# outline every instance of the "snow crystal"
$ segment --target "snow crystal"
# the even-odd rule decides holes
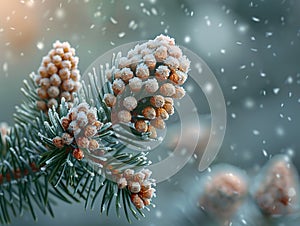
[[[191,41],[191,37],[189,36],[185,36],[184,38],[184,42],[187,43],[189,43]]]
[[[258,17],[254,17],[253,15],[252,20],[255,22],[260,22],[260,19]]]

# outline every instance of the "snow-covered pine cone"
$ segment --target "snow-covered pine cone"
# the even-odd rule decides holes
[[[139,209],[141,209],[151,204],[151,200],[155,195],[155,189],[152,187],[156,185],[154,179],[150,178],[152,173],[149,169],[142,169],[142,170],[138,172],[134,172],[134,170],[132,169],[127,169],[121,174],[116,174],[118,187],[121,189],[128,188],[131,194],[131,200],[134,205]]]
[[[230,219],[235,213],[248,193],[248,187],[247,180],[235,169],[231,167],[227,168],[223,166],[213,172],[206,178],[204,187],[204,191],[200,199],[200,203],[201,208],[214,217],[218,218],[222,221]]]
[[[73,150],[73,155],[76,159],[80,160],[84,157],[84,153],[87,149],[92,152],[98,149],[99,145],[98,141],[93,138],[101,128],[103,124],[99,121],[98,121],[96,109],[91,107],[86,103],[82,103],[70,109],[68,115],[65,117],[61,118],[61,124],[65,131],[61,136],[57,136],[52,139],[53,144],[60,149],[66,145],[74,144],[78,147]]]
[[[165,121],[174,113],[173,98],[180,99],[185,95],[185,91],[182,86],[185,82],[188,76],[190,62],[179,47],[175,45],[174,39],[164,35],[159,35],[154,40],[150,40],[140,45],[136,45],[133,49],[129,51],[126,57],[120,57],[117,61],[116,65],[106,70],[106,77],[112,83],[113,94],[106,94],[104,98],[107,106],[111,107],[115,113],[118,122],[128,123],[132,123],[137,131],[142,133],[147,132],[151,133],[150,138],[156,138],[157,134],[155,129],[165,129]]]
[[[255,180],[256,188],[253,194],[254,199],[263,214],[270,216],[275,216],[286,215],[296,213],[299,209],[299,177],[296,170],[294,166],[287,156],[276,156],[267,164],[264,171],[259,175],[260,179]]]
[[[68,42],[64,42],[56,41],[53,45],[53,49],[50,50],[47,56],[43,57],[41,64],[38,70],[38,74],[36,75],[35,82],[38,87],[36,91],[40,99],[36,104],[39,109],[47,112],[49,108],[53,106],[58,107],[60,103],[61,98],[64,97],[66,101],[71,105],[73,100],[73,93],[79,90],[81,86],[80,79],[80,72],[77,67],[78,66],[79,58],[75,54],[75,49],[71,47]]]

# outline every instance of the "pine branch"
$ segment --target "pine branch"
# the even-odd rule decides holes
[[[149,206],[155,194],[155,181],[151,177],[151,172],[145,168],[150,164],[145,151],[149,141],[157,141],[157,130],[164,129],[166,120],[174,113],[173,98],[182,98],[186,92],[181,86],[187,78],[189,62],[171,38],[159,35],[156,39],[142,45],[138,45],[124,57],[119,53],[113,56],[111,65],[102,66],[93,68],[93,73],[89,74],[87,81],[82,81],[77,67],[79,58],[75,56],[75,51],[68,43],[54,42],[53,47],[43,59],[37,75],[31,73],[29,81],[24,80],[24,86],[21,90],[27,100],[16,109],[14,127],[5,138],[1,136],[0,183],[0,223],[10,223],[12,216],[22,215],[25,210],[30,211],[34,219],[36,219],[35,207],[39,208],[43,213],[53,215],[54,198],[70,203],[74,201],[78,202],[84,200],[86,209],[89,205],[92,209],[99,203],[100,212],[108,214],[114,204],[118,217],[122,207],[127,220],[131,221],[131,215],[137,220],[140,216],[144,217],[142,210],[145,206]],[[130,147],[141,150],[136,154]],[[145,90],[141,89],[144,84]]]
[[[49,194],[62,200],[70,202],[68,198],[64,197],[56,192],[54,188],[48,186],[48,182],[47,175],[37,167],[38,157],[36,153],[27,151],[30,146],[28,144],[31,138],[28,129],[17,126],[11,129],[10,134],[4,138],[6,138],[5,142],[1,142],[0,146],[1,150],[6,150],[2,152],[0,164],[1,173],[0,176],[0,203],[1,208],[0,219],[1,224],[6,224],[11,222],[11,213],[13,216],[22,215],[24,211],[30,211],[34,219],[37,220],[35,208],[36,206],[45,214],[50,213],[50,215],[54,216],[52,208],[53,198],[49,198]]]
[[[99,171],[99,157],[91,154],[87,157],[95,164],[92,166],[86,162],[79,161],[72,156],[72,151],[75,147],[65,147],[61,149],[55,147],[52,140],[54,136],[61,135],[64,131],[60,119],[65,116],[69,112],[69,108],[63,98],[58,109],[54,108],[45,113],[36,108],[35,103],[40,100],[39,97],[33,95],[34,91],[37,87],[34,82],[34,77],[31,73],[29,82],[24,80],[25,88],[21,90],[28,100],[19,107],[16,107],[17,112],[15,116],[17,136],[21,139],[13,139],[16,143],[8,142],[9,146],[0,148],[13,151],[17,144],[22,145],[18,150],[24,150],[24,157],[19,153],[14,155],[15,158],[6,157],[14,164],[21,158],[26,162],[30,160],[28,153],[32,156],[31,170],[27,168],[15,166],[9,173],[4,174],[14,180],[5,180],[11,185],[7,188],[10,189],[14,186],[19,187],[19,181],[26,181],[28,187],[32,186],[32,180],[37,181],[40,194],[40,199],[36,199],[33,195],[31,200],[27,190],[22,190],[24,195],[19,195],[19,202],[22,203],[20,215],[28,208],[36,220],[36,214],[32,203],[36,203],[40,210],[46,214],[48,209],[53,216],[52,206],[53,202],[48,197],[53,195],[62,200],[69,203],[81,200],[85,200],[85,209],[90,201],[92,204],[91,208],[94,208],[96,199],[99,198],[103,183],[110,188],[106,191],[101,200],[101,212],[106,210],[107,215],[115,196],[114,192],[120,195],[123,194],[117,183],[112,178],[106,179],[112,176],[110,171]],[[103,94],[95,86],[93,90],[89,89],[85,94],[76,95],[82,97],[77,99],[77,104],[86,100],[98,107],[97,116],[105,123],[99,131],[99,134],[94,138],[101,139],[103,144],[102,149],[108,151],[107,164],[110,163],[111,170],[122,169],[132,163],[132,168],[138,166],[142,167],[148,164],[143,153],[133,156],[129,153],[121,153],[125,146],[121,144],[112,129],[112,125],[110,122],[110,110],[102,100]],[[120,196],[116,197],[118,212],[122,205]],[[7,217],[2,222],[9,223],[10,219],[8,214],[2,215]],[[125,203],[124,209],[132,209],[132,206],[128,207],[128,202]],[[125,194],[128,196],[125,200],[130,200],[130,193],[128,190]],[[130,220],[129,212],[125,211],[126,218]],[[6,213],[6,204],[3,209],[3,213]],[[137,219],[135,211],[131,211]],[[9,135],[14,137],[14,131]],[[114,164],[114,160],[121,161]],[[87,90],[85,84],[83,89]],[[39,194],[35,189],[34,193]],[[30,175],[31,180],[27,180]],[[108,166],[101,166],[104,168]]]

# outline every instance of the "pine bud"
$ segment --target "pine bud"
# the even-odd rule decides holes
[[[130,111],[134,110],[137,106],[137,99],[136,101],[135,97],[131,96],[127,97],[123,100],[123,105],[126,109]]]
[[[138,172],[134,174],[133,177],[133,181],[140,183],[142,183],[144,181],[145,177],[145,176],[142,172]]]
[[[52,142],[57,148],[61,148],[65,145],[63,145],[63,141],[61,137],[57,136],[52,139]]]
[[[130,191],[133,193],[139,193],[141,189],[141,187],[139,183],[137,182],[132,182],[130,186],[129,187]]]
[[[66,46],[71,46],[67,42],[63,44],[57,41],[52,50],[50,50],[47,56],[43,57],[41,65],[38,71],[40,76],[36,80],[36,84],[45,91],[38,89],[37,92],[38,96],[42,99],[47,99],[47,106],[48,108],[54,105],[57,108],[60,103],[61,98],[64,97],[69,107],[71,105],[69,101],[73,101],[72,93],[78,91],[81,87],[81,83],[78,82],[80,75],[77,69],[78,58],[74,56],[76,51],[72,48],[66,47],[60,47],[61,45]],[[64,52],[64,49],[68,50],[69,48],[70,52]],[[63,91],[66,91],[70,93],[64,93]],[[71,73],[72,69],[72,77],[70,77]],[[47,111],[48,109],[43,110]]]
[[[60,96],[61,98],[65,98],[65,101],[68,102],[72,100],[72,97],[70,93],[71,92],[65,91],[63,92],[62,92]]]
[[[54,66],[61,67],[62,60],[61,56],[57,55],[54,55],[52,58],[52,62],[56,65]]]
[[[68,60],[64,60],[64,62],[63,60],[61,64],[63,68],[66,68],[70,70],[72,65],[71,66],[71,62]]]
[[[89,124],[92,124],[97,121],[97,117],[96,113],[92,110],[89,110],[87,113],[87,117]]]
[[[109,107],[113,107],[116,103],[116,97],[112,94],[108,94],[110,93],[104,95],[104,100],[107,106]]]
[[[146,106],[148,107],[145,107],[142,111],[143,116],[147,119],[154,119],[156,116],[156,112],[154,108],[150,106]]]
[[[167,103],[171,103],[169,104],[174,105],[174,102],[172,98],[170,97],[166,97],[164,99],[166,104]]]
[[[97,131],[96,127],[91,125],[87,125],[85,128],[84,135],[87,137],[92,137],[96,135]]]
[[[59,86],[61,83],[61,79],[57,74],[53,74],[52,76],[51,74],[50,81],[51,85],[54,86]]]
[[[150,125],[148,125],[148,130],[146,131],[151,133],[149,136],[150,138],[155,139],[157,138],[157,132],[154,126]]]
[[[129,80],[129,86],[132,92],[139,92],[141,89],[143,84],[141,79],[137,77],[135,77]]]
[[[151,199],[153,197],[155,190],[154,188],[151,188],[147,190],[141,192],[140,195],[141,197],[147,199]]]
[[[51,83],[50,85],[50,79],[48,78],[42,78],[40,81],[39,86],[40,84],[41,88],[46,90],[50,87]]]
[[[38,69],[39,75],[43,78],[48,78],[49,77],[47,71],[48,70],[44,67],[42,66]]]
[[[80,73],[78,69],[73,69],[71,72],[71,76],[70,74],[71,79],[73,79],[75,81],[79,81],[80,79]]]
[[[158,129],[165,129],[165,123],[163,119],[159,118],[154,118],[156,119],[151,120],[151,122],[150,122],[152,126],[153,126]]]
[[[57,73],[58,69],[57,68],[53,63],[49,63],[47,66],[47,72],[49,75],[53,75],[53,74]]]
[[[161,46],[157,48],[154,54],[154,55],[156,59],[156,61],[161,62],[165,59],[166,59],[168,55],[167,48],[165,46]]]
[[[131,121],[131,116],[130,112],[126,110],[121,110],[123,111],[118,112],[118,118],[120,122],[122,122],[127,123]]]
[[[142,199],[137,195],[139,194],[132,194],[131,196],[131,200],[133,204],[134,204],[136,208],[141,209],[145,208],[144,207],[144,204]]]
[[[89,110],[89,105],[86,103],[80,103],[77,107],[77,111],[79,112],[83,112],[83,113],[87,114]]]
[[[58,106],[58,101],[56,99],[52,98],[48,101],[47,106],[48,108],[52,108],[54,106],[56,109]]]
[[[47,91],[45,89],[39,88],[37,90],[37,94],[39,97],[39,98],[43,99],[47,99],[49,97]]]
[[[162,118],[163,120],[167,120],[169,118],[169,114],[167,112],[164,108],[157,108],[156,111],[156,116]]]
[[[155,74],[156,78],[159,80],[164,81],[162,80],[167,80],[169,76],[170,71],[168,67],[163,65],[161,65],[156,69]]]
[[[184,97],[186,92],[185,91],[183,87],[176,86],[175,89],[175,94],[172,95],[173,98],[180,99]]]
[[[63,144],[69,145],[73,142],[74,138],[68,133],[63,133],[62,138],[61,136]]]
[[[146,79],[148,78],[150,73],[148,67],[148,66],[143,63],[139,64],[138,64],[136,68],[136,76],[141,79]]]
[[[133,78],[133,75],[134,77],[132,70],[131,72],[130,68],[123,68],[121,71],[121,79],[126,83],[128,83],[131,78]]]
[[[88,138],[87,138],[83,136],[82,137],[78,137],[76,141],[78,146],[78,147],[83,148],[88,148],[89,144],[89,142]]]
[[[53,86],[51,86],[47,91],[48,94],[50,98],[57,98],[59,96],[60,92],[58,88],[59,87]]]
[[[171,83],[166,83],[164,84],[160,87],[160,93],[164,96],[170,96],[174,95],[176,91],[175,90],[174,84],[173,86]]]
[[[99,148],[99,144],[95,139],[91,139],[89,142],[89,150],[93,151],[98,149]]]
[[[150,189],[151,187],[151,182],[150,182],[146,180],[147,181],[143,181],[143,183],[141,185],[141,192],[144,192]]]
[[[68,91],[72,91],[74,88],[75,84],[73,80],[71,79],[67,79],[69,80],[65,80],[62,84],[62,86],[63,90]]]
[[[63,69],[60,69],[59,74],[59,78],[60,76],[61,80],[66,80],[70,79],[70,74],[71,74],[69,69],[65,68],[61,68]]]
[[[118,95],[124,92],[125,88],[125,84],[121,79],[117,79],[115,80],[114,81],[112,86],[113,92],[114,90],[115,95]]]
[[[154,95],[156,96],[153,96],[150,98],[150,102],[152,106],[157,107],[155,108],[163,107],[164,103],[165,105],[165,100],[163,96],[159,95]]]
[[[153,79],[149,79],[146,81],[145,82],[145,90],[149,93],[154,93],[159,89],[159,85],[156,79],[154,77]],[[174,91],[175,93],[175,88]]]
[[[128,180],[132,180],[132,178],[134,174],[134,170],[130,169],[126,169],[123,174],[127,181]]]
[[[154,56],[152,55],[154,54],[147,54],[149,55],[145,55],[143,58],[143,61],[144,59],[146,65],[147,65],[150,70],[154,70],[154,69],[156,65],[156,60]]]
[[[82,160],[84,157],[84,152],[80,149],[76,148],[77,149],[74,149],[72,154],[74,155],[72,156],[78,160]]]
[[[176,57],[169,56],[164,60],[164,64],[166,64],[171,70],[175,70],[179,68],[179,63],[178,59],[174,58]]]
[[[142,133],[147,132],[148,128],[148,127],[147,123],[143,120],[137,120],[135,123],[135,128],[138,132]]]
[[[77,125],[81,128],[85,127],[88,123],[88,120],[86,115],[85,112],[80,111],[79,113],[78,111],[77,118]]]
[[[165,103],[165,105],[163,107],[167,112],[169,115],[173,115],[174,113],[174,108],[172,104],[170,103]]]
[[[47,109],[47,105],[45,101],[38,101],[37,100],[36,105],[39,110],[46,111]]]
[[[64,116],[61,120],[62,128],[63,126],[64,130],[67,130],[69,126],[70,122],[69,118],[65,117]]]
[[[127,185],[127,180],[123,177],[119,179],[118,179],[117,183],[118,185],[119,190],[120,189],[124,189]]]
[[[151,204],[151,200],[149,199],[142,198],[144,205],[147,206]]]
[[[96,121],[91,124],[96,127],[97,130],[100,130],[102,128],[103,124],[103,123],[99,121]]]

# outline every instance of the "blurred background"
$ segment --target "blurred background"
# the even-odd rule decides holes
[[[227,126],[225,138],[221,150],[213,164],[226,163],[239,167],[251,177],[275,154],[288,153],[299,172],[300,168],[300,157],[298,153],[300,146],[299,134],[300,114],[300,72],[299,68],[300,48],[300,0],[185,0],[67,0],[1,0],[0,15],[0,120],[12,124],[15,105],[22,103],[23,99],[20,89],[23,81],[32,71],[36,72],[43,56],[47,54],[55,40],[69,41],[80,58],[79,66],[82,73],[95,60],[107,51],[119,45],[134,41],[153,39],[160,34],[165,34],[174,38],[177,44],[187,47],[201,57],[214,73],[222,89],[227,107]],[[167,181],[158,184],[157,189],[156,208],[152,208],[141,221],[133,221],[132,225],[216,225],[215,221],[204,213],[196,204],[197,198],[202,189],[200,181],[202,173],[197,170],[199,160],[195,157],[178,173]],[[112,211],[109,217],[99,214],[99,209],[85,210],[82,204],[66,204],[58,202],[54,218],[40,214],[38,222],[34,222],[29,214],[13,220],[13,225],[101,225],[127,225],[125,218],[116,218]],[[289,217],[277,219],[264,219],[250,202],[246,202],[234,219],[232,225],[300,225],[300,217]],[[201,137],[198,147],[199,152],[205,146],[209,129],[208,107],[206,102],[200,110],[202,128],[193,128],[201,131]],[[195,89],[189,93],[196,98],[202,91]]]

